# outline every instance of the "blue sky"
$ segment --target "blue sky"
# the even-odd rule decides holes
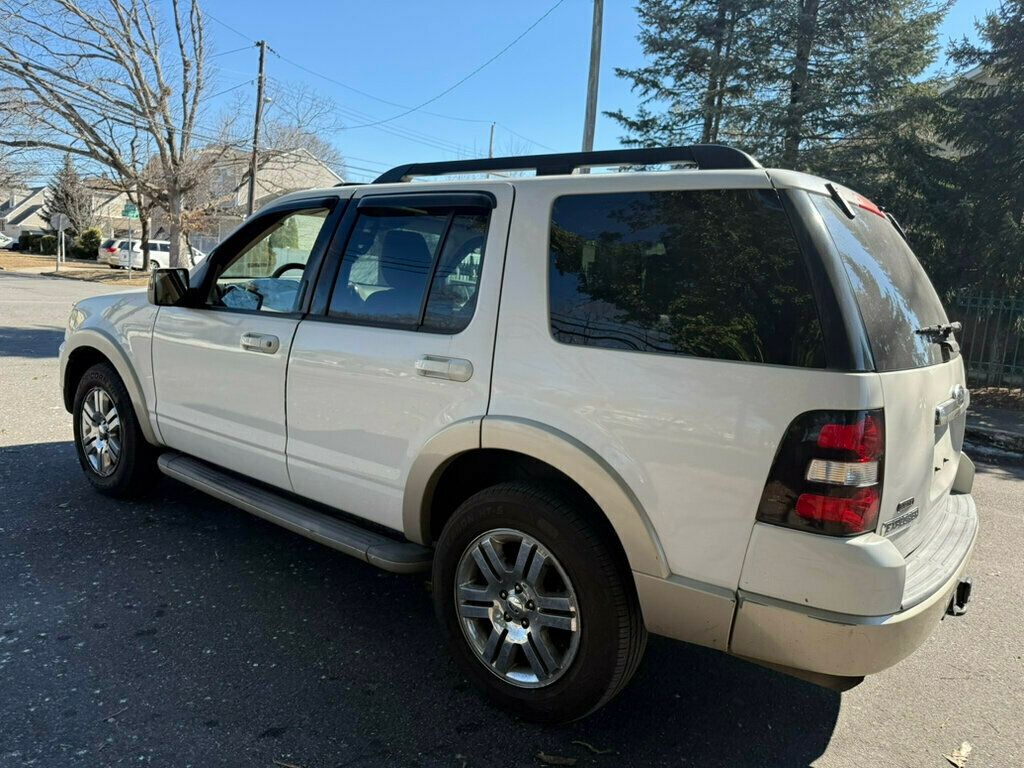
[[[257,52],[246,43],[263,37],[280,56],[267,55],[267,73],[280,86],[300,83],[335,101],[349,127],[391,117],[404,111],[344,87],[340,83],[396,104],[414,106],[447,89],[498,52],[550,9],[556,0],[520,0],[516,2],[391,0],[290,3],[267,0],[206,0],[205,9],[220,22],[208,23],[215,70],[212,92],[238,86],[237,92],[248,92],[257,67]],[[496,61],[424,110],[462,119],[454,120],[420,111],[379,126],[343,129],[331,137],[346,158],[351,180],[366,180],[387,167],[405,162],[486,155],[490,121],[496,121],[495,154],[578,150],[581,141],[592,7],[589,0],[565,0]],[[614,76],[614,67],[634,67],[643,61],[636,38],[637,20],[633,2],[606,0],[599,109],[631,108],[637,102],[625,82]],[[998,5],[998,0],[958,0],[942,29],[942,41],[974,34],[973,20]],[[621,130],[611,121],[599,116],[595,148],[618,147]],[[211,112],[226,106],[230,93],[215,99]]]

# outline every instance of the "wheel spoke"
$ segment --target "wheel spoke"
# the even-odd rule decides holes
[[[493,627],[482,655],[484,659],[488,664],[492,664],[499,646],[505,638],[505,630]]]
[[[541,572],[548,560],[548,554],[538,549],[530,565],[529,571],[526,576],[526,580],[531,584],[535,585],[539,583]]]
[[[460,601],[483,603],[489,603],[493,600],[491,591],[488,587],[469,584],[464,584],[459,586],[458,591],[458,597]]]
[[[549,643],[549,639],[544,631],[531,631],[531,642],[549,674],[553,674],[560,666]]]
[[[508,573],[508,571],[502,558],[495,548],[492,539],[488,538],[480,544],[480,548],[487,559],[499,581]]]
[[[543,680],[549,673],[533,645],[531,637],[528,641],[520,646],[531,668],[538,680]]]
[[[494,585],[500,584],[501,579],[494,571],[488,562],[486,556],[480,547],[475,547],[472,551],[472,557],[476,564],[480,572],[488,583]]]
[[[107,444],[108,451],[111,455],[112,460],[116,461],[120,454],[121,450],[120,442],[114,437],[108,437]]]
[[[83,412],[90,424],[95,425],[99,423],[99,414],[88,398],[83,401]]]
[[[538,613],[536,617],[536,622],[544,626],[555,629],[571,631],[575,630],[575,618],[573,617],[543,613]]]
[[[520,546],[517,557],[513,570],[514,575],[518,578],[524,578],[528,561],[535,548],[533,543],[525,539],[520,542]]]
[[[476,605],[464,603],[460,603],[458,607],[459,615],[465,618],[474,619],[486,619],[490,618],[490,607],[486,606]]]
[[[503,674],[508,672],[510,668],[513,654],[517,645],[511,642],[506,636],[503,642],[494,665],[497,670]]]
[[[573,609],[570,598],[561,596],[543,595],[535,595],[535,602],[539,610],[544,611],[571,612]]]

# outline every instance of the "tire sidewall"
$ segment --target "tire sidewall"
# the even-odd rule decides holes
[[[594,567],[594,553],[586,546],[581,547],[570,520],[551,504],[523,493],[511,491],[498,495],[477,494],[462,505],[445,528],[434,559],[433,580],[435,609],[454,656],[471,680],[499,705],[527,719],[555,723],[582,717],[601,703],[615,679],[620,629],[619,616],[607,588],[606,574]],[[465,638],[455,606],[455,574],[459,560],[466,549],[481,533],[498,528],[513,528],[531,536],[557,559],[566,573],[576,593],[580,626],[579,646],[568,670],[555,682],[542,688],[521,688],[505,682],[485,667]]]

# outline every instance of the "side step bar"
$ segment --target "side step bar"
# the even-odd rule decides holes
[[[170,450],[158,458],[158,467],[165,475],[239,508],[301,535],[390,572],[409,573],[429,570],[432,559],[432,550],[416,543],[398,540],[350,522],[338,519],[306,506],[285,496],[221,470],[205,462]]]

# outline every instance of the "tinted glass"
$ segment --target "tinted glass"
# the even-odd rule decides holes
[[[467,326],[475,310],[488,224],[488,215],[480,213],[454,215],[433,280],[422,328],[426,330],[454,333],[462,330]]]
[[[257,310],[271,312],[291,312],[297,309],[301,279],[329,211],[326,207],[286,213],[269,221],[267,227],[254,239],[230,256],[226,264],[219,264],[221,271],[214,284],[209,301],[211,305],[234,309]],[[223,257],[227,251],[217,253]]]
[[[330,304],[330,316],[361,323],[451,333],[457,332],[467,325],[474,312],[489,215],[481,213],[450,214],[447,210],[412,214],[397,211],[377,210],[361,213],[345,252]],[[425,308],[423,301],[429,284],[430,292]],[[439,249],[441,253],[435,270]]]
[[[776,193],[768,190],[710,190],[566,196],[556,200],[553,210],[550,249],[550,311],[553,336],[564,343],[637,351],[689,355],[730,360],[813,367],[825,366],[821,329],[806,270],[793,233]]]
[[[914,331],[922,327],[947,322],[947,315],[927,275],[908,245],[888,219],[856,206],[857,218],[849,219],[831,198],[820,195],[810,195],[821,215],[841,256],[854,291],[869,338],[877,370],[883,371],[904,370],[942,362],[950,356],[948,350]]]

